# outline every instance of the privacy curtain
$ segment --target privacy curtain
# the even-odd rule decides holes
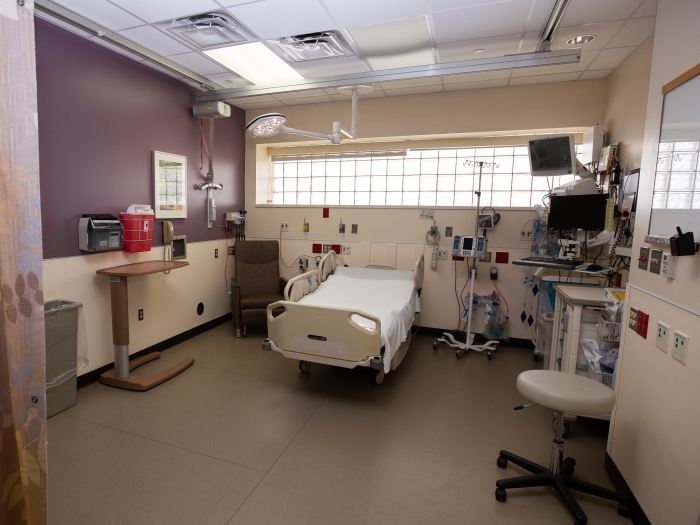
[[[33,0],[0,0],[0,326],[0,525],[24,524],[45,525],[47,521],[45,355],[43,315],[41,221],[39,189],[38,133],[33,10]]]

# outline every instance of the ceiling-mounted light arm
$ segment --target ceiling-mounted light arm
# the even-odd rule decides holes
[[[338,145],[342,143],[340,122],[333,122],[333,135],[322,134],[293,128],[285,126],[286,119],[281,113],[267,113],[259,116],[250,121],[246,128],[246,130],[252,138],[269,137],[282,133],[292,134],[328,140],[333,144]]]
[[[357,129],[357,115],[358,99],[360,94],[364,95],[374,91],[374,87],[366,85],[353,85],[349,86],[345,86],[337,88],[337,92],[342,95],[350,95],[352,100],[351,119],[351,128],[349,132],[341,128],[340,132],[347,136],[350,140],[355,140],[358,138]]]
[[[555,33],[563,19],[564,14],[571,0],[557,0],[541,34],[536,50],[538,52],[549,51]]]
[[[340,144],[341,139],[334,134],[332,135],[320,134],[318,133],[300,130],[293,128],[283,126],[279,129],[279,133],[285,133],[298,135],[310,137],[314,138],[318,138],[331,141],[334,144]],[[338,124],[338,128],[340,124],[339,122],[334,124],[334,132],[335,130],[335,125]]]

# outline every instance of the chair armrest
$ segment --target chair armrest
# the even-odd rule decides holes
[[[284,295],[284,290],[289,280],[283,277],[280,277],[280,284],[279,291],[280,295]]]

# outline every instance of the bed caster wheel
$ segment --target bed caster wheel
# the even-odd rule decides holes
[[[247,336],[247,328],[245,325],[242,330],[242,334],[241,334],[243,338],[246,338]]]
[[[265,351],[270,351],[272,350],[271,341],[268,339],[267,339],[263,341],[262,345],[262,349]]]
[[[491,351],[487,352],[487,356],[488,360],[492,360],[493,358],[493,353],[494,352]]]
[[[385,372],[383,368],[379,370],[378,370],[374,376],[374,383],[378,385],[382,384],[384,380],[385,376]]]
[[[540,362],[541,360],[541,356],[536,354],[534,354],[534,361],[536,362]]]
[[[495,496],[497,500],[501,502],[505,502],[507,498],[506,490],[501,488],[497,488],[495,492]]]
[[[370,359],[370,367],[375,370],[378,370],[383,369],[384,364],[380,356],[375,356]]]
[[[311,367],[311,363],[307,361],[300,361],[299,363],[299,367],[300,371],[305,373],[309,371]]]
[[[440,342],[436,342],[438,341],[434,342],[432,346],[433,348],[433,350],[437,350],[440,344]]]
[[[624,517],[629,518],[631,517],[631,510],[629,504],[624,503],[620,503],[618,506],[618,513],[619,515]]]
[[[465,354],[466,353],[465,350],[457,350],[456,353],[456,357],[458,358],[462,358]]]
[[[507,467],[507,463],[508,463],[507,459],[501,456],[499,456],[497,460],[497,466],[500,468],[504,469]]]

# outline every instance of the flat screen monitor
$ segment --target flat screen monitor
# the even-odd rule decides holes
[[[589,195],[561,196],[551,196],[547,227],[551,230],[572,230],[601,231],[605,229],[607,201],[607,195],[597,194]]]
[[[573,134],[562,134],[528,140],[528,153],[531,171],[531,176],[555,176],[576,174],[576,156],[574,139]]]

